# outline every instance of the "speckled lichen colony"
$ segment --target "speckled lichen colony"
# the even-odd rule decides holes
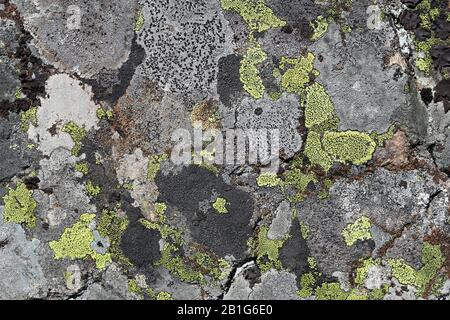
[[[0,9],[0,299],[116,299],[339,300],[450,299],[450,1],[444,0],[118,0],[114,1],[86,0],[3,0]],[[188,165],[173,162],[174,133],[181,129],[189,133],[204,132],[279,132],[277,168],[266,163],[214,162],[220,151],[204,142],[186,153],[195,160]]]

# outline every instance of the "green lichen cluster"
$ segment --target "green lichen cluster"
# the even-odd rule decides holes
[[[335,115],[334,109],[334,105],[330,97],[322,84],[316,82],[310,86],[306,90],[306,95],[304,103],[305,115],[305,126],[309,129],[323,124],[327,122],[332,119]]]
[[[313,34],[310,39],[313,41],[317,41],[318,40],[324,36],[328,30],[329,25],[330,21],[326,18],[322,16],[318,16],[314,21],[310,22],[310,24],[313,29]]]
[[[268,227],[262,226],[259,230],[257,238],[253,244],[254,248],[257,258],[257,262],[260,269],[262,273],[263,273],[273,268],[277,269],[281,269],[281,263],[279,260],[279,251],[282,247],[284,243],[288,238],[283,239],[279,240],[272,240],[268,238]]]
[[[20,100],[25,98],[25,96],[21,88],[17,88],[15,91],[14,96],[16,100]]]
[[[85,161],[77,163],[76,163],[74,168],[75,168],[76,171],[82,173],[80,174],[87,175],[89,172],[89,166],[87,162]]]
[[[155,290],[147,286],[147,284],[141,284],[135,279],[129,279],[128,282],[128,291],[138,296],[140,300],[146,297],[151,300],[173,300],[172,295],[171,293],[165,291],[155,292]]]
[[[240,79],[242,83],[244,88],[254,99],[258,99],[262,98],[265,91],[265,87],[259,73],[258,66],[267,59],[267,54],[263,51],[261,46],[257,42],[251,34],[249,42],[250,46],[247,51],[241,62],[240,69]]]
[[[304,273],[300,276],[299,285],[300,288],[297,293],[302,298],[308,298],[315,295],[316,300],[382,300],[389,288],[387,285],[382,287],[382,288],[370,290],[365,289],[359,286],[348,291],[342,290],[340,283],[336,282],[318,284],[321,273],[314,268],[312,271]]]
[[[330,170],[333,164],[333,161],[326,151],[324,151],[321,140],[321,135],[314,131],[308,132],[308,134],[304,151],[309,160],[312,165],[316,165],[322,168],[326,173]]]
[[[430,53],[430,49],[435,46],[440,45],[450,45],[450,40],[445,40],[439,39],[435,34],[433,29],[433,25],[435,21],[439,16],[441,12],[438,7],[433,7],[431,2],[428,0],[423,0],[418,4],[414,10],[418,13],[420,21],[419,25],[422,29],[430,31],[430,36],[425,40],[420,41],[416,39],[415,44],[416,49],[418,56],[415,61],[416,66],[418,70],[422,71],[425,75],[429,75],[432,71],[433,61]]]
[[[101,107],[97,109],[96,114],[98,118],[99,119],[101,120],[106,119],[110,120],[114,118],[114,114],[112,110]]]
[[[36,221],[35,210],[37,206],[37,202],[34,200],[32,191],[27,189],[26,185],[23,183],[18,183],[15,189],[10,188],[7,194],[3,198],[4,204],[5,204],[3,216],[4,221],[14,223],[23,224],[29,228],[34,228],[36,225]]]
[[[423,295],[425,294],[430,284],[432,284],[443,264],[445,260],[439,245],[433,245],[427,242],[424,242],[422,252],[422,267],[418,271],[409,265],[402,259],[389,259],[388,263],[392,270],[393,276],[402,284],[415,286],[418,290],[418,294]]]
[[[178,247],[175,245],[170,243],[166,243],[162,251],[162,256],[160,260],[155,264],[158,266],[162,266],[166,268],[170,273],[178,277],[182,281],[190,283],[196,283],[205,284],[205,278],[201,271],[195,270],[188,265],[188,260],[178,254]]]
[[[372,136],[380,141],[388,137],[380,135],[370,135],[366,133],[353,131],[338,132],[339,120],[336,114],[333,102],[323,85],[317,82],[311,83],[311,78],[319,74],[314,68],[315,57],[311,52],[299,58],[291,58],[283,57],[280,64],[280,69],[285,71],[281,76],[281,89],[286,92],[295,93],[302,97],[302,105],[304,110],[305,120],[305,126],[308,130],[304,153],[308,158],[311,165],[320,167],[327,173],[330,169],[335,161],[344,162],[348,162],[354,164],[363,164],[371,159],[377,145]]]
[[[221,214],[225,214],[229,213],[228,209],[227,208],[227,200],[224,198],[218,197],[212,205],[212,206],[217,213]]]
[[[136,19],[134,27],[134,30],[136,33],[141,31],[145,23],[145,18],[144,13],[143,11],[139,11],[139,12]]]
[[[252,31],[261,32],[267,31],[272,28],[282,27],[286,25],[286,22],[276,17],[271,8],[266,5],[265,0],[221,0],[221,5],[224,10],[228,10],[237,12],[241,16],[248,26]]]
[[[371,160],[377,145],[372,139],[369,134],[356,131],[347,131],[343,132],[325,132],[322,142],[325,151],[336,161],[345,163],[349,162],[357,165],[361,165]]]
[[[357,288],[352,289],[348,292],[343,290],[338,282],[334,282],[332,283],[324,283],[320,286],[315,289],[315,295],[317,300],[375,300],[382,300],[386,294],[388,290],[388,286],[383,286],[382,288],[370,290],[369,291],[365,289]]]
[[[380,264],[380,259],[367,258],[360,261],[361,265],[355,270],[355,274],[354,281],[356,285],[361,286],[363,285],[368,275],[370,267],[376,266]]]
[[[351,246],[359,240],[367,240],[372,238],[370,230],[371,226],[371,222],[369,218],[365,216],[358,219],[353,223],[346,226],[342,231],[342,235],[344,239],[347,246]]]
[[[158,155],[150,157],[147,168],[147,180],[151,181],[151,182],[155,181],[155,179],[157,175],[161,168],[161,163],[168,158],[166,154],[161,154],[163,155]]]
[[[342,289],[339,283],[335,282],[336,283],[324,283],[320,286],[315,289],[315,293],[317,301],[318,300],[345,300],[348,298],[349,294],[343,290]]]
[[[96,197],[102,192],[102,190],[100,186],[94,185],[92,181],[90,180],[88,180],[85,184],[85,189],[88,195],[95,198]]]
[[[194,248],[192,254],[188,258],[190,266],[191,265],[196,269],[200,270],[204,275],[208,275],[217,280],[224,280],[231,269],[230,263],[224,259],[216,257],[216,256],[208,252]]]
[[[300,221],[300,228],[303,239],[307,240],[309,236],[310,232],[310,228],[309,227],[304,221]]]
[[[445,44],[446,42],[438,38],[433,35],[429,38],[423,41],[419,41],[417,40],[414,42],[418,56],[415,61],[416,66],[418,70],[422,71],[425,75],[429,75],[432,69],[433,61],[431,56],[430,51],[433,47],[438,45]]]
[[[304,200],[304,194],[307,188],[310,183],[317,183],[315,175],[311,173],[305,173],[301,171],[301,170],[297,168],[292,168],[294,169],[289,170],[284,173],[284,179],[283,186],[289,186],[295,189],[296,192],[294,196],[290,198],[291,202],[299,202]]]
[[[304,56],[297,58],[282,57],[280,63],[280,69],[285,71],[281,76],[281,86],[282,90],[292,93],[301,93],[305,87],[310,81],[310,74],[313,73],[317,75],[317,71],[314,70],[314,64],[315,56],[309,52]]]
[[[392,139],[393,138],[396,131],[396,129],[395,125],[391,125],[388,130],[384,133],[379,134],[376,132],[372,132],[370,135],[372,139],[377,145],[378,146],[384,146],[385,142]]]
[[[74,146],[72,149],[72,155],[77,156],[78,156],[81,150],[82,146],[82,142],[87,134],[85,129],[81,127],[79,127],[76,123],[72,122],[68,122],[70,123],[65,124],[62,130],[63,132],[67,133],[71,136],[73,143],[74,141]]]
[[[308,263],[309,271],[304,273],[300,277],[298,295],[302,298],[308,298],[314,295],[317,300],[382,300],[386,293],[387,293],[390,286],[386,285],[380,288],[369,290],[363,287],[364,280],[366,279],[370,266],[378,264],[380,260],[371,259],[371,258],[361,261],[361,266],[356,271],[355,282],[356,286],[348,291],[343,290],[339,282],[321,283],[320,279],[322,275],[317,269],[317,261],[312,257],[308,257]]]
[[[430,30],[431,31],[433,23],[438,17],[440,15],[440,11],[439,8],[434,8],[431,3],[430,0],[423,0],[417,5],[416,9],[419,13],[419,17],[420,21],[419,26],[424,29],[426,30]]]
[[[317,277],[315,273],[311,272],[308,272],[301,275],[300,278],[299,284],[300,288],[297,293],[302,298],[307,298],[314,294],[314,287],[316,283],[316,279]]]
[[[276,173],[266,172],[261,174],[260,174],[257,179],[257,185],[260,187],[268,187],[272,188],[276,187],[280,185],[282,181],[277,175]]]
[[[194,247],[188,247],[183,239],[181,231],[167,224],[164,213],[168,207],[162,203],[157,203],[155,206],[155,212],[158,218],[158,222],[154,222],[143,219],[139,220],[146,228],[159,231],[164,242],[161,259],[154,264],[157,266],[161,266],[165,268],[172,274],[177,277],[182,281],[190,283],[206,284],[208,279],[215,281],[222,280],[226,275],[226,271],[231,268],[229,263],[204,250],[200,250]]]
[[[308,257],[308,266],[310,270],[304,273],[300,276],[299,283],[299,290],[297,291],[298,295],[302,298],[307,298],[313,295],[316,286],[319,278],[321,274],[317,269],[317,263],[314,257]]]
[[[100,254],[94,251],[91,246],[94,241],[93,230],[91,229],[91,225],[96,217],[96,214],[84,214],[80,216],[79,221],[75,223],[72,227],[66,228],[59,240],[50,242],[48,246],[52,249],[57,260],[67,258],[72,260],[77,259],[86,259],[89,257],[94,260],[97,268],[101,270],[105,269],[106,265],[112,261],[110,253]]]
[[[37,111],[38,111],[37,107],[33,107],[28,110],[21,113],[20,116],[21,130],[26,133],[29,129],[31,123],[34,127],[38,125],[37,115]]]
[[[121,238],[123,234],[127,228],[129,224],[128,218],[126,216],[120,217],[115,211],[104,209],[101,214],[98,220],[97,225],[97,230],[102,237],[108,239],[110,244],[108,251],[110,253],[112,260],[117,261],[127,266],[131,266],[133,264],[125,256],[120,248],[120,244]]]

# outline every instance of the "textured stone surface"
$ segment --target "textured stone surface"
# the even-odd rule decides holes
[[[0,299],[159,300],[309,300],[356,299],[383,300],[450,300],[450,156],[449,30],[447,1],[360,0],[356,1],[283,0],[136,0],[130,1],[0,0]],[[247,157],[257,155],[251,141],[275,151],[271,158],[256,157],[252,163]]]

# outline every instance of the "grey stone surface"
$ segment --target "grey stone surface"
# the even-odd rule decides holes
[[[425,0],[413,10],[401,4],[405,1],[244,0],[228,10],[226,0],[134,0],[130,1],[44,0],[5,0],[0,3],[0,299],[150,300],[155,299],[196,300],[298,300],[329,299],[450,300],[448,273],[450,226],[450,99],[445,80],[449,73],[445,47],[419,52],[424,42],[439,37],[448,47],[446,9],[440,1],[430,0],[431,10],[424,8]],[[251,142],[268,140],[272,150],[276,145],[268,131],[278,129],[280,153],[273,156],[274,166],[260,157],[256,163],[244,162],[178,164],[172,156],[179,146],[174,133],[183,132],[185,141],[194,141],[199,119],[203,129],[213,128],[222,133],[243,129]],[[306,106],[305,91],[320,82],[332,101],[340,126],[328,122],[306,129],[305,118],[311,112],[321,112],[322,100]],[[303,86],[287,93],[280,84],[287,70],[278,70],[283,57],[301,57],[312,52],[315,64],[290,75],[301,77]],[[359,156],[362,138],[376,142],[376,151],[366,155],[365,160],[343,163],[336,160],[328,171],[312,161],[313,154],[324,159],[332,148],[350,157]],[[222,152],[217,145],[196,141],[200,154],[208,159]],[[355,131],[350,142],[343,138],[331,145],[324,138],[331,131]],[[260,99],[251,98],[249,87],[263,83],[265,91]],[[423,22],[412,26],[416,12],[419,19],[430,18],[431,30],[424,30]],[[231,158],[243,153],[247,159],[252,149],[239,144]],[[253,51],[256,42],[267,57],[262,63]],[[35,215],[36,226],[21,222],[22,215]],[[313,131],[322,139],[314,144],[306,143]],[[190,158],[195,151],[188,146],[183,151]],[[391,128],[394,134],[378,136]],[[224,141],[236,146],[237,140]]]

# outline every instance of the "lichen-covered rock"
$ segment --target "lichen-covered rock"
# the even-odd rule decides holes
[[[447,2],[435,0],[359,0],[134,0],[130,1],[44,0],[0,0],[0,299],[153,300],[450,300],[450,111],[449,19]]]

